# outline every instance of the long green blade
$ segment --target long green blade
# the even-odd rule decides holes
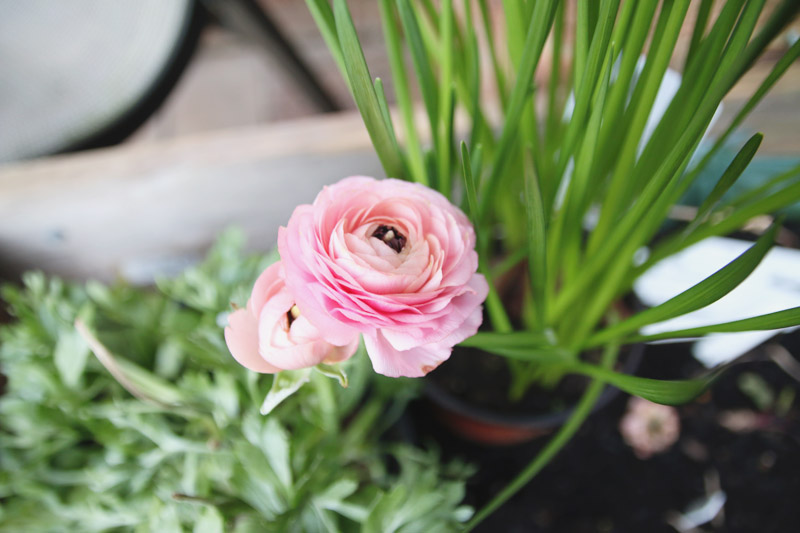
[[[338,67],[346,83],[350,86],[350,82],[348,77],[343,55],[338,36],[335,19],[328,0],[306,0],[307,6],[326,44]]]
[[[603,78],[600,74],[602,65],[609,52],[609,42],[619,6],[619,0],[605,0],[600,3],[601,13],[589,48],[585,67],[580,78],[576,78],[575,85],[575,105],[562,144],[559,150],[559,160],[557,174],[562,175],[567,163],[574,155],[574,150],[586,126],[586,117],[589,111],[593,95],[596,91],[597,86],[604,82]]]
[[[462,172],[464,180],[464,184],[467,200],[468,212],[470,217],[473,222],[477,222],[477,200],[475,183],[469,151],[465,142],[462,140],[461,147],[461,152]]]
[[[394,128],[392,123],[390,111],[383,84],[381,78],[375,78],[373,86],[383,120],[386,125],[391,140],[394,145],[396,150],[400,153]]]
[[[536,3],[527,32],[523,54],[520,63],[517,79],[514,86],[508,108],[505,122],[491,171],[482,192],[479,211],[482,219],[487,215],[493,198],[494,192],[500,181],[515,143],[522,112],[531,89],[531,82],[543,50],[545,42],[555,15],[556,2],[552,0],[542,0]]]
[[[637,277],[658,261],[708,237],[714,236],[725,235],[738,229],[755,217],[768,213],[773,213],[800,201],[800,183],[797,179],[800,175],[800,165],[773,178],[756,190],[745,193],[733,202],[724,204],[719,210],[733,209],[723,220],[713,222],[707,222],[701,225],[689,235],[678,234],[666,240],[653,249],[649,259],[640,267],[634,270],[633,277]],[[787,185],[783,182],[791,180],[796,182]],[[739,203],[740,198],[743,202]]]
[[[718,205],[724,195],[739,178],[751,161],[761,143],[763,138],[763,134],[757,133],[751,137],[739,152],[720,178],[712,191],[698,209],[695,219],[686,227],[685,234],[689,234],[700,224],[705,221],[708,216]]]
[[[657,403],[675,405],[688,402],[704,391],[716,378],[720,372],[714,372],[701,378],[688,380],[659,380],[632,376],[591,364],[569,358],[567,353],[554,348],[514,346],[510,343],[506,344],[497,343],[493,344],[489,340],[496,340],[503,342],[503,337],[513,342],[525,340],[516,334],[498,335],[494,338],[484,337],[477,342],[473,341],[474,337],[464,342],[462,346],[476,346],[495,354],[519,360],[561,366],[565,372],[583,374],[611,384],[626,392]]]
[[[574,278],[575,271],[579,268],[582,233],[580,225],[569,223],[575,220],[583,220],[599,180],[592,180],[592,172],[598,146],[598,137],[603,119],[610,80],[611,66],[616,55],[613,44],[609,49],[601,73],[601,80],[594,99],[590,116],[583,139],[577,151],[575,162],[575,168],[567,189],[562,208],[556,215],[551,234],[555,236],[549,243],[550,258],[551,262],[549,266],[551,272],[555,272],[556,265],[563,264],[563,278],[562,283],[567,284]]]
[[[478,4],[480,9],[482,22],[489,50],[489,54],[491,58],[495,81],[502,109],[505,110],[507,106],[506,81],[502,66],[497,54],[491,16],[486,0],[478,0]]]
[[[635,395],[656,403],[670,405],[679,405],[691,401],[707,389],[719,375],[719,370],[701,378],[685,380],[659,380],[628,375],[590,364],[578,362],[569,366],[568,370],[602,380],[630,394]]]
[[[627,113],[632,119],[623,127],[624,138],[606,196],[602,204],[599,220],[590,237],[589,244],[589,254],[593,254],[605,245],[605,241],[619,219],[619,214],[625,212],[626,202],[632,197],[636,181],[630,176],[634,166],[640,140],[676,43],[689,4],[688,0],[678,0],[674,3],[664,3],[662,10],[667,12],[668,17],[663,24],[663,31],[657,47],[650,50],[645,67],[638,82]],[[665,14],[661,12],[660,19],[664,18]]]
[[[749,206],[771,193],[784,191],[790,186],[789,182],[796,181],[800,178],[800,163],[784,172],[774,175],[756,187],[747,191],[741,193],[729,201],[724,203],[722,209],[737,209]]]
[[[442,44],[440,52],[440,81],[438,99],[438,107],[441,112],[437,132],[437,181],[440,192],[449,197],[451,193],[451,154],[453,125],[452,121],[453,115],[451,111],[455,104],[454,97],[453,77],[454,59],[454,16],[452,8],[452,0],[442,0],[440,19],[440,31]]]
[[[539,348],[523,348],[492,346],[481,348],[487,352],[502,356],[510,359],[527,362],[534,362],[541,365],[561,365],[570,358],[570,352],[562,348],[555,347]]]
[[[409,0],[398,0],[397,5],[399,14],[410,52],[414,69],[416,74],[423,100],[431,126],[431,133],[435,137],[439,114],[438,101],[438,90],[435,78],[432,71],[417,18]]]
[[[544,328],[545,314],[545,288],[547,284],[547,271],[545,213],[539,181],[533,166],[531,151],[527,151],[524,188],[527,224],[527,232],[529,279],[533,301],[534,316],[536,328],[540,330]]]
[[[694,26],[689,48],[687,54],[684,65],[684,71],[688,70],[689,65],[696,53],[704,34],[711,10],[713,6],[714,0],[701,0],[697,13]]]
[[[600,247],[599,240],[594,254],[591,254],[592,240],[600,227],[599,223],[593,232],[589,245],[590,252],[587,256],[586,267],[578,278],[564,289],[557,299],[553,307],[555,316],[562,313],[580,294],[584,294],[599,273],[611,263],[630,260],[628,250],[631,245],[639,246],[645,242],[633,242],[630,237],[640,227],[648,230],[641,232],[641,236],[647,237],[651,230],[658,229],[653,225],[664,219],[662,213],[669,209],[671,194],[674,190],[692,154],[696,148],[718,105],[727,90],[728,83],[734,74],[729,73],[728,79],[715,85],[705,97],[686,128],[662,160],[637,199],[622,217]],[[594,297],[595,304],[585,323],[589,323],[601,315],[608,303],[608,297],[613,299],[616,295],[616,290],[612,291],[606,290],[607,294],[600,298]],[[623,277],[619,276],[617,281],[623,281]],[[607,282],[604,287],[610,286]]]
[[[776,221],[769,230],[762,235],[754,245],[730,263],[704,280],[664,303],[639,313],[628,319],[602,331],[590,339],[586,344],[595,345],[636,330],[646,325],[670,319],[702,308],[718,300],[733,290],[752,273],[772,246],[779,225]]]
[[[413,179],[425,185],[429,184],[423,157],[422,149],[414,119],[414,105],[411,95],[401,43],[401,39],[395,21],[391,0],[380,0],[379,5],[382,24],[398,106],[401,111],[406,137],[409,165]]]
[[[350,84],[356,104],[361,114],[375,149],[388,176],[400,178],[404,177],[402,160],[388,125],[385,121],[356,31],[345,0],[334,0],[334,14],[337,31]]]
[[[638,335],[625,339],[625,343],[645,342],[672,339],[681,339],[699,337],[712,333],[729,333],[753,331],[765,331],[781,329],[800,325],[800,306],[789,309],[749,318],[717,324],[647,335]]]

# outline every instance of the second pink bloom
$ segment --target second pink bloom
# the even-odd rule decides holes
[[[354,354],[358,346],[357,337],[340,345],[334,345],[323,340],[317,328],[295,308],[295,300],[284,284],[283,267],[280,261],[267,268],[258,278],[245,308],[234,311],[229,317],[229,325],[225,329],[225,339],[229,349],[236,360],[248,369],[263,373],[272,373],[309,367],[322,363],[335,363],[346,359]]]

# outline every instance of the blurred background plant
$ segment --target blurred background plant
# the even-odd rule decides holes
[[[23,287],[5,285],[2,294],[17,322],[0,327],[0,366],[7,378],[0,401],[0,531],[101,531],[115,529],[142,531],[450,531],[471,516],[471,508],[460,506],[470,468],[461,463],[441,464],[436,453],[389,441],[384,435],[417,389],[414,381],[383,378],[372,373],[364,353],[357,354],[348,365],[350,387],[344,390],[322,374],[314,374],[310,383],[264,418],[257,412],[272,378],[246,371],[230,357],[220,331],[231,302],[245,303],[254,279],[275,256],[244,256],[242,234],[228,231],[211,251],[205,262],[177,278],[159,282],[160,291],[92,282],[82,285],[34,273],[26,274]]]

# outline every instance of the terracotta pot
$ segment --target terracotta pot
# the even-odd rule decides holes
[[[478,444],[498,446],[511,445],[527,442],[548,434],[563,424],[573,412],[573,408],[566,408],[545,413],[529,414],[521,414],[475,405],[451,392],[436,379],[426,378],[424,390],[424,395],[431,404],[437,419],[458,436]],[[624,362],[620,370],[626,373],[632,373],[638,368],[645,345],[640,344],[627,348],[623,353]],[[619,389],[606,385],[594,407],[593,412],[600,410],[619,394]],[[446,371],[447,365],[443,365],[436,372]],[[458,357],[459,353],[455,352],[452,357]],[[490,357],[497,357],[490,354],[484,354]]]

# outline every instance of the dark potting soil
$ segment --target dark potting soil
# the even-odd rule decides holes
[[[625,411],[629,396],[621,393],[608,406],[592,415],[573,439],[526,487],[474,530],[480,533],[551,532],[675,532],[670,520],[704,498],[717,486],[727,497],[719,516],[694,531],[751,533],[800,531],[800,385],[772,362],[754,362],[734,366],[721,376],[710,391],[691,403],[678,408],[681,424],[681,438],[667,451],[644,460],[637,458],[618,432],[619,421]],[[529,443],[505,447],[483,447],[455,437],[435,419],[425,399],[412,404],[407,422],[415,441],[440,448],[444,459],[459,458],[475,464],[479,470],[469,481],[465,502],[479,509],[523,469],[547,441],[547,436]],[[683,345],[649,346],[637,375],[663,379],[686,378],[701,369]],[[779,415],[771,409],[758,409],[740,385],[741,377],[749,372],[761,376],[776,395],[783,390],[796,395],[789,411]],[[757,425],[745,431],[731,431],[719,422],[725,414],[735,410],[746,410],[756,415]],[[791,353],[800,354],[800,334],[796,333],[782,340]]]

